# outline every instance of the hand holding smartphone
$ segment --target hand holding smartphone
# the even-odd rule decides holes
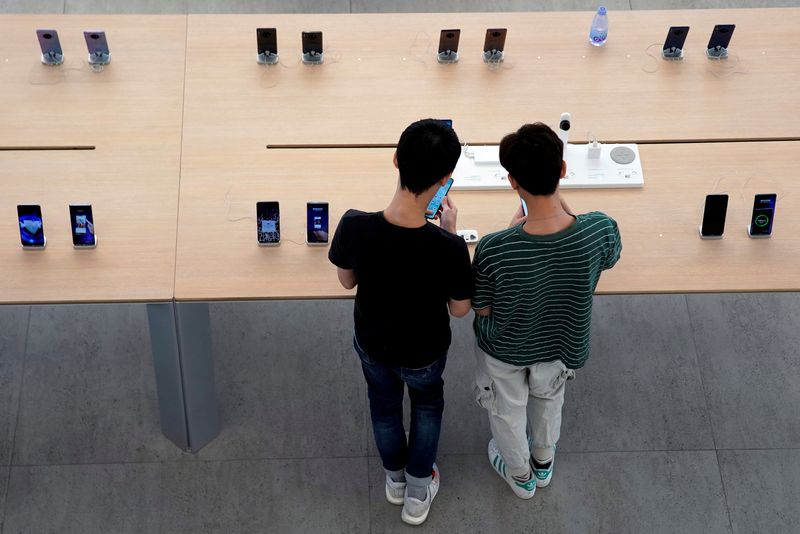
[[[443,200],[447,195],[454,182],[454,178],[450,178],[443,186],[441,186],[428,205],[426,211],[425,217],[429,220],[435,219],[440,213]]]

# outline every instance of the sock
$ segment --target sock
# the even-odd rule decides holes
[[[549,448],[534,448],[532,455],[533,460],[539,464],[548,464],[552,459],[552,448],[548,447]]]
[[[405,483],[406,481],[405,474],[405,470],[403,469],[396,471],[392,471],[385,469],[386,474],[388,475],[393,482],[398,483]]]
[[[407,496],[414,498],[420,501],[425,501],[428,494],[428,490],[427,486],[423,486],[413,485],[409,484],[406,489]]]

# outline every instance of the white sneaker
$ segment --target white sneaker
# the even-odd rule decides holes
[[[530,461],[531,467],[532,467],[537,487],[545,487],[549,485],[551,481],[553,473],[555,453],[557,448],[553,445],[551,460],[544,464],[539,463],[532,455]]]
[[[433,500],[438,492],[440,481],[439,471],[437,466],[434,462],[432,475],[432,479],[428,487],[427,497],[424,501],[411,497],[405,496],[403,509],[401,514],[401,518],[405,523],[413,525],[420,525],[426,520]]]
[[[392,504],[397,505],[404,505],[404,499],[407,483],[405,482],[394,482],[387,473],[386,478],[385,492],[387,501]]]
[[[534,496],[536,488],[536,480],[532,472],[529,480],[525,482],[519,482],[506,472],[506,465],[499,450],[493,437],[488,444],[488,455],[489,461],[496,473],[505,480],[517,496],[523,499],[529,499]]]

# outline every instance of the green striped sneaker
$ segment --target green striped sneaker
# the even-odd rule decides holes
[[[536,477],[532,475],[528,481],[524,482],[519,482],[506,472],[506,465],[499,450],[493,437],[488,444],[488,458],[490,463],[497,474],[507,482],[517,496],[523,499],[529,499],[534,496],[536,488]]]
[[[540,463],[531,455],[530,461],[537,487],[543,488],[549,485],[551,481],[553,472],[556,448],[554,445],[552,456],[550,461],[546,463]]]

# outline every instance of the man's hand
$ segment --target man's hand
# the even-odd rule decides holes
[[[526,222],[527,217],[524,213],[521,204],[514,214],[509,225],[509,229],[511,227],[517,226],[522,223]]]
[[[440,227],[443,229],[455,234],[456,232],[457,213],[458,211],[454,203],[449,196],[445,196],[442,201],[440,216]]]

